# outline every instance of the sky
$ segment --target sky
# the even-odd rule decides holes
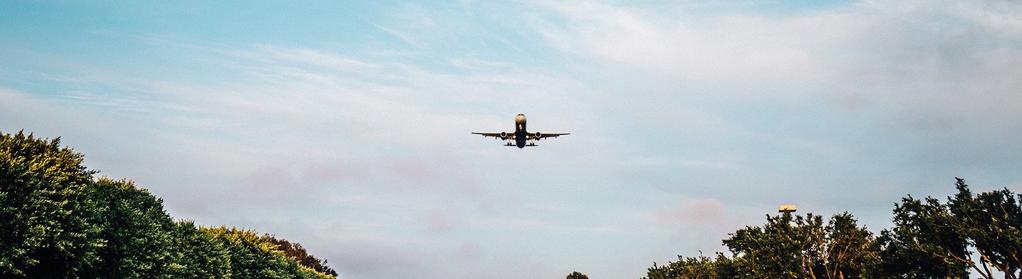
[[[652,263],[726,250],[719,241],[738,228],[759,224],[781,204],[794,202],[801,212],[828,215],[848,211],[874,232],[890,226],[892,205],[905,195],[947,197],[957,177],[966,178],[976,191],[1007,188],[1022,192],[1022,27],[1022,4],[1012,1],[533,1],[432,2],[334,1],[296,3],[289,1],[0,1],[0,132],[28,131],[44,137],[61,137],[63,143],[86,155],[86,165],[107,177],[132,179],[162,198],[169,214],[207,226],[228,225],[258,230],[300,243],[347,278],[558,278],[578,269],[593,278],[639,278]],[[528,115],[530,131],[573,133],[526,149],[503,147],[502,142],[469,134],[511,130],[517,113]]]

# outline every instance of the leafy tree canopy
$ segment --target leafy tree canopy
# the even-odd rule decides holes
[[[129,180],[93,179],[94,172],[84,167],[82,155],[60,145],[60,139],[48,140],[20,132],[16,134],[0,134],[0,278],[334,278],[338,275],[322,261],[306,253],[300,244],[257,234],[253,231],[222,227],[202,229],[191,222],[173,220],[165,211],[161,200]]]
[[[37,138],[19,131],[17,134],[0,134],[0,278],[29,278],[81,277],[101,262],[98,251],[107,244],[98,236],[100,225],[89,221],[96,215],[95,205],[88,198],[86,189],[92,182],[93,172],[83,166],[83,156],[70,149],[60,147],[60,138],[49,140]]]
[[[679,257],[678,261],[662,265],[654,264],[648,269],[646,277],[652,279],[669,278],[967,278],[970,274],[977,274],[984,278],[993,278],[995,271],[1003,273],[1005,278],[1022,278],[1022,196],[1005,189],[973,194],[963,179],[956,178],[957,193],[943,202],[935,198],[916,199],[909,195],[894,206],[891,228],[884,230],[876,237],[864,227],[858,226],[854,217],[848,213],[834,215],[825,224],[821,216],[810,214],[803,216],[788,214],[767,217],[767,222],[762,226],[749,226],[730,234],[722,243],[728,248],[728,254],[720,253],[714,258],[704,257]]]

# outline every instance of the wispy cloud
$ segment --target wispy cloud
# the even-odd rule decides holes
[[[613,225],[586,225],[559,223],[555,223],[533,219],[509,218],[496,218],[494,219],[487,219],[474,221],[471,225],[505,231],[522,231],[546,233],[621,233],[626,230]]]

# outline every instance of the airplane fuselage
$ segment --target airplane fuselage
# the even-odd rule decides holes
[[[526,129],[526,118],[524,114],[518,114],[515,118],[515,145],[519,148],[524,148],[527,144],[528,137],[528,133]]]

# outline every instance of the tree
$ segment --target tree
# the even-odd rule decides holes
[[[894,228],[883,231],[880,240],[882,262],[879,266],[879,274],[902,277],[966,277],[970,270],[985,278],[993,278],[993,269],[1002,272],[1006,278],[1019,278],[1022,267],[1022,208],[1018,201],[1021,197],[1006,189],[977,194],[973,194],[963,179],[956,178],[957,193],[949,198],[946,204],[928,196],[924,201],[915,199],[910,196],[903,199],[901,204],[895,204]],[[975,258],[970,250],[975,250]]]
[[[662,279],[685,278],[697,279],[726,278],[726,273],[719,269],[725,269],[730,263],[727,258],[719,253],[716,260],[704,256],[694,257],[683,257],[679,256],[679,260],[675,262],[669,262],[667,265],[659,266],[654,262],[653,266],[647,270],[647,275],[643,278],[654,279]]]
[[[761,227],[751,226],[729,234],[729,238],[723,241],[731,253],[730,257],[720,253],[713,259],[703,256],[686,258],[679,256],[679,261],[660,266],[655,263],[647,272],[646,278],[652,279],[671,278],[860,278],[878,259],[874,236],[863,227],[859,227],[852,214],[844,213],[835,215],[824,225],[822,216],[810,214],[803,216],[786,213],[778,216],[767,216],[767,223]]]
[[[730,234],[730,238],[723,241],[736,260],[734,268],[739,276],[760,278],[803,277],[816,278],[816,273],[822,269],[825,234],[821,216],[816,216],[809,214],[804,217],[786,213],[778,216],[767,216],[767,223],[762,227],[747,227]]]
[[[306,252],[300,245],[281,240],[287,247],[265,240],[252,231],[220,228],[200,229],[191,222],[176,222],[164,211],[162,200],[127,180],[93,179],[94,172],[84,167],[82,155],[60,145],[59,139],[45,140],[20,132],[12,135],[0,133],[0,278],[335,278],[337,274]],[[301,255],[301,259],[331,272],[327,274],[299,264],[299,257],[289,257],[281,250]]]
[[[865,272],[879,261],[878,248],[873,234],[864,227],[859,227],[855,218],[850,214],[846,212],[832,217],[825,229],[827,235],[824,262],[825,278],[862,278]]]
[[[931,197],[920,201],[909,196],[902,199],[902,204],[895,204],[892,230],[883,230],[878,240],[882,248],[881,255],[883,260],[880,269],[881,274],[919,278],[968,277],[965,261],[969,256],[966,247],[966,239],[954,229],[953,219],[949,211],[937,200]]]
[[[60,139],[44,140],[19,131],[16,135],[0,133],[0,278],[40,278],[83,277],[85,272],[101,261],[96,251],[106,244],[101,238],[96,237],[100,229],[96,224],[89,222],[95,213],[95,207],[88,198],[86,188],[92,181],[93,172],[84,168],[82,155],[60,145]]]
[[[767,216],[767,223],[762,227],[747,227],[731,234],[723,241],[731,253],[730,257],[720,254],[714,259],[701,256],[697,258],[686,258],[679,256],[679,261],[660,266],[655,263],[647,272],[647,278],[792,278],[967,278],[971,273],[992,279],[995,270],[1003,273],[1005,278],[1018,279],[1022,274],[1022,196],[1005,189],[973,194],[963,179],[956,177],[956,194],[947,198],[947,204],[931,197],[920,200],[909,195],[893,205],[893,228],[883,230],[876,239],[848,213],[834,215],[824,227],[820,217],[808,213],[805,217],[786,214],[779,216]]]
[[[94,221],[102,228],[99,236],[107,245],[98,251],[102,262],[92,272],[113,278],[171,278],[170,268],[179,256],[172,251],[175,246],[174,223],[171,217],[164,212],[162,201],[143,189],[137,188],[133,182],[126,180],[113,180],[102,178],[88,186],[89,198],[98,205]]]
[[[318,272],[310,268],[300,265],[295,261],[285,256],[274,243],[268,241],[253,231],[222,227],[204,228],[202,230],[222,242],[229,252],[231,269],[231,278],[245,279],[250,278],[335,278]]]
[[[328,266],[326,260],[321,260],[307,253],[307,252],[301,244],[297,243],[293,243],[283,239],[276,238],[271,235],[264,235],[263,238],[267,241],[276,245],[277,245],[277,249],[283,252],[285,256],[293,259],[303,266],[310,268],[318,272],[334,276],[337,276],[337,272]]]
[[[588,279],[588,276],[584,274],[577,271],[573,271],[573,272],[568,275],[567,275],[566,279]]]
[[[1017,196],[1006,188],[989,192],[973,195],[964,179],[956,178],[956,188],[959,192],[954,196],[949,198],[948,207],[955,219],[954,225],[959,234],[965,236],[969,245],[975,248],[982,268],[975,268],[976,271],[985,277],[992,278],[988,265],[1004,273],[1005,278],[1017,278],[1022,277],[1022,227],[1022,207],[1017,200],[1022,199],[1022,195]],[[970,262],[971,266],[976,267],[975,262]]]
[[[231,260],[229,252],[223,243],[210,234],[203,232],[191,221],[179,221],[174,223],[174,251],[176,260],[172,265],[169,272],[172,278],[231,278]]]

